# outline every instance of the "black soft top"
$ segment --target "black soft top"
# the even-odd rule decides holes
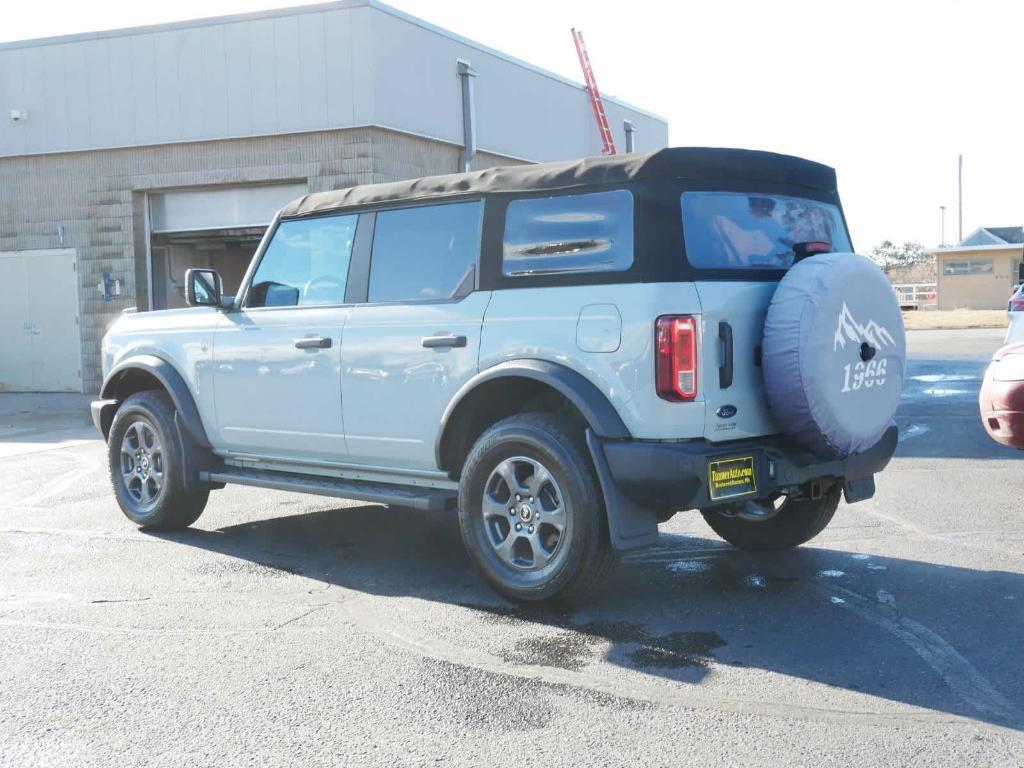
[[[425,177],[418,179],[352,187],[340,190],[308,194],[292,202],[281,211],[281,216],[292,217],[367,205],[485,194],[553,192],[575,188],[679,180],[684,188],[691,182],[696,188],[706,188],[708,184],[722,181],[768,183],[782,190],[816,190],[827,193],[836,191],[836,177],[833,168],[805,159],[762,151],[722,148],[668,148],[652,152],[589,158],[575,161],[498,167],[474,172]]]

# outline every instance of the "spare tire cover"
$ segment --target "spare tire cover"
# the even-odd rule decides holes
[[[888,279],[870,259],[850,253],[828,253],[806,258],[794,265],[781,280],[768,309],[763,342],[763,370],[769,406],[784,432],[804,447],[824,456],[841,457],[864,451],[877,443],[893,418],[900,399],[905,371],[906,341],[899,302]]]

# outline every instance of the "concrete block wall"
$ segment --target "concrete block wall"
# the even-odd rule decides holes
[[[380,128],[357,128],[341,130],[114,149],[0,158],[0,251],[76,248],[80,304],[83,388],[87,392],[96,392],[101,384],[100,339],[113,321],[126,307],[147,305],[145,254],[145,192],[172,188],[305,180],[313,192],[362,184],[457,171],[460,147]],[[122,281],[123,294],[106,303],[97,287],[105,271]],[[480,152],[473,166],[482,168],[519,162]]]

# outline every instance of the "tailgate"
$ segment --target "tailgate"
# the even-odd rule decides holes
[[[760,353],[765,316],[777,284],[773,282],[755,282],[720,281],[696,283],[701,305],[702,323],[701,381],[705,402],[705,438],[714,441],[725,441],[779,433],[780,429],[769,411],[760,364]],[[732,338],[732,382],[727,381],[727,340],[730,333]]]

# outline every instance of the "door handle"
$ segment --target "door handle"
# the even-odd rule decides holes
[[[320,349],[329,348],[333,345],[331,338],[319,337],[307,337],[294,340],[294,346],[299,349]]]
[[[720,389],[725,389],[731,386],[733,382],[734,370],[734,355],[733,332],[730,324],[724,320],[719,323],[719,337],[723,343],[723,360],[722,364],[719,368],[719,385]]]
[[[423,337],[422,346],[426,348],[439,348],[446,347],[463,348],[467,346],[467,337],[463,335],[440,335],[434,336]]]

